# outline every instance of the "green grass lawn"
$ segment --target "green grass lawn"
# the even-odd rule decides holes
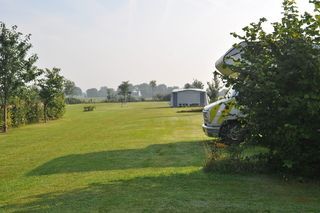
[[[316,183],[285,182],[279,179],[261,175],[246,175],[208,174],[201,171],[206,157],[203,142],[208,140],[201,131],[202,115],[198,112],[177,113],[178,109],[168,108],[166,103],[130,103],[121,108],[119,104],[97,104],[94,112],[82,112],[83,105],[68,106],[66,114],[63,119],[45,124],[36,124],[10,130],[9,134],[0,134],[0,212],[157,212],[304,212],[320,212],[320,186]]]

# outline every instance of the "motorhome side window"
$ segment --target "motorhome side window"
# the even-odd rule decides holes
[[[237,94],[237,92],[232,88],[230,88],[227,93],[226,92],[225,98],[228,99],[235,97]]]

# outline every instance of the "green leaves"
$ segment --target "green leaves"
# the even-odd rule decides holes
[[[129,81],[123,81],[118,87],[119,95],[122,95],[124,98],[124,102],[126,102],[127,101],[127,97],[130,93],[130,85]]]
[[[320,48],[315,48],[319,43],[319,13],[299,15],[295,1],[285,0],[283,4],[284,11],[281,21],[272,24],[274,30],[271,34],[264,31],[262,24],[266,21],[263,17],[256,23],[252,23],[248,26],[243,28],[243,35],[232,34],[236,37],[247,44],[243,48],[243,53],[240,60],[235,61],[231,68],[239,73],[238,78],[225,77],[227,81],[238,91],[237,101],[247,115],[244,119],[248,131],[247,141],[263,144],[271,150],[270,154],[273,159],[278,159],[277,166],[284,166],[291,171],[320,172],[320,166],[307,167],[312,161],[320,165],[320,135],[315,133],[320,127],[320,112]],[[319,10],[319,1],[311,1],[315,6]],[[305,171],[306,167],[310,171]]]
[[[41,72],[44,76],[39,81],[38,86],[40,87],[40,91],[39,94],[42,101],[44,105],[44,118],[46,122],[48,116],[52,118],[57,118],[62,116],[64,112],[65,105],[64,104],[64,97],[63,93],[64,83],[64,78],[60,73],[60,69],[58,68],[54,68],[50,70],[50,69],[46,68],[45,70],[41,70],[38,72]]]
[[[30,43],[30,35],[23,36],[23,34],[17,31],[17,26],[13,26],[8,29],[4,23],[0,22],[0,99],[3,106],[4,114],[3,129],[5,133],[7,130],[7,112],[7,107],[9,100],[17,90],[23,86],[28,82],[33,81],[36,77],[38,75],[34,66],[34,64],[38,59],[37,55],[28,53],[32,45]]]

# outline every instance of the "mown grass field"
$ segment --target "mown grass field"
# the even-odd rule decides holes
[[[36,124],[10,130],[9,134],[0,134],[0,212],[166,212],[320,212],[320,186],[316,183],[301,183],[294,181],[285,182],[279,178],[260,175],[231,175],[214,173],[208,174],[201,170],[206,158],[203,142],[208,139],[203,134],[201,128],[202,118],[200,113],[177,113],[177,109],[168,108],[166,103],[130,103],[123,107],[118,104],[97,104],[94,112],[82,112],[83,105],[68,106],[66,114],[63,119],[45,124]]]

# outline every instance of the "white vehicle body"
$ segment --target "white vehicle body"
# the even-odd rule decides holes
[[[227,121],[233,121],[237,120],[237,117],[242,114],[241,113],[236,107],[234,102],[235,98],[236,92],[231,88],[227,94],[223,99],[219,100],[208,105],[203,109],[203,114],[204,122],[202,126],[204,131],[207,136],[212,137],[216,137],[220,136],[220,131],[223,124]]]
[[[235,102],[235,98],[236,92],[231,87],[228,92],[223,99],[219,100],[204,107],[203,112],[203,117],[204,122],[202,126],[203,130],[207,136],[212,137],[219,137],[226,136],[223,134],[229,134],[228,138],[232,140],[237,140],[236,135],[232,133],[239,130],[239,125],[237,125],[237,118],[242,114],[236,107]],[[232,48],[217,61],[215,65],[218,71],[223,75],[236,77],[237,74],[230,69],[226,65],[233,63],[233,60],[229,58],[238,59],[241,55],[241,49],[237,48]],[[245,46],[245,43],[240,43],[240,46]]]
[[[223,139],[229,140],[230,142],[241,141],[241,126],[237,119],[243,115],[237,108],[235,101],[236,92],[231,88],[229,92],[224,99],[215,102],[206,106],[203,111],[204,122],[202,126],[203,130],[207,136],[212,137],[220,137]],[[233,61],[241,58],[242,48],[248,45],[244,41],[236,47],[231,48],[230,50],[217,61],[215,65],[218,71],[223,75],[232,77],[237,78],[237,73],[230,69],[231,68],[227,65],[231,65],[235,62]],[[317,44],[313,46],[317,49],[320,48]],[[320,133],[320,128],[316,131]]]

